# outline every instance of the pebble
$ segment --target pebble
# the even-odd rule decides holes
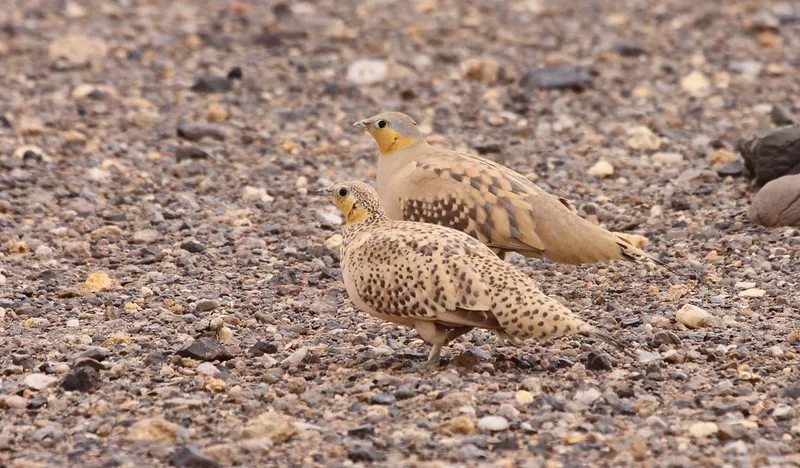
[[[221,373],[219,369],[213,364],[209,362],[203,362],[197,366],[196,371],[198,374],[213,377],[219,376]]]
[[[486,57],[478,57],[476,58],[470,58],[464,61],[460,65],[462,76],[469,80],[479,81],[488,84],[493,84],[505,78],[505,68],[502,63],[495,59]]]
[[[134,243],[149,244],[153,243],[159,239],[160,239],[161,235],[157,230],[153,229],[143,229],[135,232],[132,237],[132,240]]]
[[[692,95],[698,97],[702,97],[708,95],[711,90],[711,84],[708,78],[700,71],[693,71],[682,78],[680,84],[682,89]]]
[[[281,365],[290,367],[297,366],[302,363],[308,354],[310,348],[306,347],[302,347],[293,353],[282,361],[281,360]]]
[[[206,247],[202,243],[195,241],[186,241],[181,244],[181,249],[185,250],[191,253],[200,253],[204,251]]]
[[[228,119],[228,112],[225,107],[220,104],[215,103],[208,107],[206,114],[206,120],[213,123],[222,122]]]
[[[603,178],[608,177],[614,174],[614,168],[612,164],[604,160],[598,161],[588,169],[588,174],[596,176]]]
[[[35,250],[34,254],[37,259],[42,260],[48,260],[54,257],[54,253],[53,249],[45,245],[41,245]]]
[[[646,126],[637,126],[630,128],[627,132],[627,136],[625,143],[628,148],[639,151],[658,150],[661,146],[661,140],[659,136],[655,134]]]
[[[745,290],[738,293],[738,297],[757,298],[763,297],[766,293],[765,289],[755,288],[750,288]]]
[[[368,85],[384,81],[388,74],[389,68],[388,64],[385,60],[369,59],[362,59],[354,62],[347,68],[346,78],[348,82],[358,85]]]
[[[202,93],[224,93],[230,91],[233,86],[233,80],[232,80],[225,76],[215,75],[205,75],[197,78],[189,89],[192,91]]]
[[[112,282],[108,274],[103,271],[98,271],[89,275],[81,289],[82,292],[95,292],[106,291],[111,290]]]
[[[382,393],[371,395],[370,400],[370,404],[385,405],[391,405],[396,402],[396,398],[392,394]]]
[[[689,433],[694,437],[698,438],[702,438],[710,436],[716,434],[719,430],[718,424],[711,422],[698,422],[691,425],[689,429]]]
[[[60,387],[67,391],[76,391],[84,393],[98,389],[102,383],[98,371],[93,367],[83,365],[77,367],[65,375]],[[105,366],[100,365],[103,369]]]
[[[713,320],[713,315],[701,308],[690,304],[686,304],[676,312],[676,319],[688,327],[693,328],[697,328],[710,325]]]
[[[651,159],[654,163],[663,165],[668,166],[673,166],[678,164],[684,161],[684,157],[681,153],[671,152],[657,152],[652,155]]]
[[[753,78],[759,75],[764,68],[764,64],[762,62],[754,60],[746,60],[744,61],[739,61],[730,63],[728,67],[732,72],[738,73],[747,77]]]
[[[758,185],[764,185],[771,181],[790,174],[800,163],[800,125],[793,125],[757,132],[741,139],[736,143],[736,148],[742,156],[749,170],[754,173]]]
[[[170,465],[180,468],[217,468],[222,466],[222,464],[204,453],[194,446],[186,445],[177,448],[170,457]]]
[[[752,221],[766,227],[791,226],[800,226],[800,174],[783,176],[773,180],[764,185],[751,200],[751,205],[749,209],[749,216]]]
[[[140,420],[133,424],[129,429],[127,435],[127,439],[131,441],[141,441],[162,442],[170,444],[174,444],[180,439],[184,439],[188,437],[188,430],[161,417],[154,417]]]
[[[85,65],[90,62],[99,60],[105,57],[109,47],[103,39],[99,38],[76,34],[58,37],[54,38],[48,46],[48,55],[58,69],[63,69],[72,67]]]
[[[0,397],[0,408],[5,409],[24,409],[28,406],[28,401],[26,398],[16,395],[4,395]]]
[[[339,252],[343,243],[343,238],[341,234],[335,234],[330,237],[325,241],[325,245],[327,248],[336,252]]]
[[[613,370],[613,366],[610,360],[603,352],[593,351],[588,354],[586,365],[586,369],[590,370],[599,371],[609,371]]]
[[[531,89],[535,88],[544,89],[568,89],[576,91],[581,91],[591,86],[593,80],[589,69],[583,66],[567,65],[552,66],[534,69],[529,71],[519,79],[519,85],[523,88]]]
[[[460,415],[451,419],[443,425],[452,433],[457,434],[472,435],[475,431],[475,425],[471,417],[464,415]]]
[[[253,357],[259,357],[265,354],[274,354],[278,352],[278,348],[276,344],[272,342],[258,341],[253,346],[248,352],[249,355]]]
[[[245,202],[259,201],[263,203],[270,203],[275,199],[268,194],[265,188],[246,186],[243,191],[242,198]]]
[[[177,135],[182,138],[191,141],[198,141],[206,137],[220,141],[224,141],[227,137],[225,129],[217,124],[201,122],[193,122],[189,123],[184,123],[178,126]]]
[[[27,376],[24,380],[24,384],[28,387],[35,390],[42,390],[55,384],[58,380],[57,378],[52,376],[40,373],[35,373]]]
[[[515,399],[521,404],[526,405],[531,403],[534,401],[534,397],[532,393],[526,390],[518,390],[515,394]]]
[[[231,360],[233,356],[227,348],[207,337],[201,337],[183,348],[176,353],[178,356],[191,358],[203,361],[213,361],[217,360],[222,361]]]
[[[204,299],[197,302],[195,306],[195,311],[198,313],[202,313],[210,311],[216,309],[220,304],[216,301],[211,299]]]
[[[478,421],[477,427],[481,430],[485,431],[494,432],[503,431],[509,428],[510,425],[508,420],[504,417],[500,416],[489,415],[491,416],[485,416]]]
[[[794,410],[792,407],[785,405],[781,405],[774,408],[772,413],[772,417],[779,421],[787,421],[791,420],[794,416]]]

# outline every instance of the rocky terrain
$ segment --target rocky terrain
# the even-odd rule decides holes
[[[800,229],[757,226],[747,212],[758,187],[736,142],[763,129],[792,123],[800,113],[800,5],[771,2],[515,0],[320,1],[5,0],[0,17],[0,466],[428,466],[798,466],[800,458]],[[349,125],[385,109],[414,115],[432,144],[484,155],[518,170],[547,190],[571,200],[582,215],[613,230],[647,237],[647,251],[668,261],[678,275],[654,266],[623,263],[573,267],[515,257],[513,261],[581,316],[631,346],[635,359],[593,340],[577,338],[502,348],[489,332],[473,331],[449,346],[440,372],[414,373],[429,349],[413,331],[383,323],[354,309],[342,287],[335,244],[342,220],[333,205],[313,192],[337,180],[374,177],[377,150],[372,139]]]

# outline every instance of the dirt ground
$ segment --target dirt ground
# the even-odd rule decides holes
[[[764,229],[749,222],[746,211],[755,187],[735,167],[737,138],[770,125],[774,103],[800,116],[800,5],[753,1],[457,1],[321,0],[316,2],[147,0],[3,0],[0,24],[0,466],[355,466],[799,466],[800,460],[800,233],[797,228]],[[578,314],[631,346],[639,357],[630,358],[601,343],[579,338],[502,348],[489,332],[474,331],[447,348],[441,371],[423,375],[412,370],[428,353],[414,331],[382,323],[354,309],[342,286],[337,254],[325,243],[340,230],[341,216],[315,190],[336,181],[374,177],[377,145],[350,123],[388,109],[414,115],[433,144],[483,154],[515,169],[578,206],[579,213],[611,229],[648,237],[647,251],[668,261],[680,276],[654,266],[623,263],[579,267],[515,258],[548,294],[560,296]],[[688,328],[675,317],[687,303],[707,311],[702,328]]]

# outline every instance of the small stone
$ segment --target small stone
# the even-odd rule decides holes
[[[306,357],[308,355],[309,349],[308,347],[302,347],[293,353],[282,361],[281,360],[281,365],[290,367],[297,366],[302,363],[302,362]]]
[[[757,288],[750,288],[745,290],[738,293],[738,297],[757,298],[762,297],[766,294],[765,290]]]
[[[140,420],[133,424],[128,431],[127,435],[127,439],[131,441],[142,441],[161,442],[171,444],[175,444],[181,436],[185,437],[186,429],[168,421],[161,417],[154,417]]]
[[[635,126],[627,131],[627,136],[625,143],[628,148],[638,151],[658,150],[661,145],[661,141],[660,137],[656,135],[646,126]]]
[[[505,71],[503,64],[493,58],[480,57],[478,58],[470,58],[461,63],[461,72],[463,77],[469,80],[479,81],[488,84],[492,84],[504,79]]]
[[[669,166],[679,165],[678,164],[684,161],[684,157],[681,153],[669,152],[657,152],[652,155],[651,159],[654,163]]]
[[[697,328],[710,325],[713,320],[713,315],[706,311],[696,306],[690,304],[686,304],[676,312],[676,319],[688,327],[693,328]]]
[[[324,245],[329,249],[334,251],[339,252],[343,243],[343,238],[341,234],[335,234],[327,239]]]
[[[211,377],[204,382],[202,386],[203,389],[212,392],[216,393],[220,393],[226,390],[227,385],[225,381],[219,378]]]
[[[268,411],[250,419],[245,426],[240,435],[240,439],[255,439],[265,437],[269,438],[275,442],[285,442],[297,434],[298,429],[292,418],[275,412],[273,409]]]
[[[232,329],[228,327],[224,326],[217,330],[217,339],[221,342],[225,342],[232,339],[234,335]]]
[[[670,331],[659,331],[653,335],[653,343],[658,346],[663,345],[675,345],[677,346],[681,344],[681,339],[674,332]]]
[[[112,282],[108,274],[103,271],[98,271],[89,275],[81,289],[83,293],[92,292],[109,291],[112,286]]]
[[[489,416],[485,416],[479,420],[477,426],[480,430],[485,431],[494,432],[503,431],[509,428],[510,425],[507,419],[501,416],[495,416],[491,415]]]
[[[354,62],[348,67],[346,77],[347,81],[356,85],[367,85],[377,83],[386,79],[389,69],[388,64],[385,60],[367,59],[362,59]]]
[[[719,428],[717,434],[718,438],[723,441],[734,440],[738,440],[743,439],[747,437],[747,432],[745,428],[740,424],[736,423],[730,423],[724,422],[719,424]]]
[[[623,40],[615,46],[615,50],[616,50],[618,54],[624,57],[636,57],[648,54],[648,50],[645,44],[640,41],[636,40]]]
[[[254,187],[250,186],[245,186],[242,197],[243,201],[247,202],[258,201],[265,203],[270,203],[275,199],[268,194],[265,188]]]
[[[47,260],[53,258],[54,253],[53,249],[48,246],[44,245],[40,245],[34,252],[35,257],[40,260]]]
[[[587,357],[586,368],[587,370],[602,371],[609,371],[613,370],[613,366],[610,360],[604,353],[596,351],[591,351]]]
[[[72,319],[67,320],[66,325],[67,327],[72,328],[76,328],[80,326],[79,320],[74,318]]]
[[[200,253],[204,251],[206,247],[202,243],[195,241],[186,241],[181,244],[181,249],[182,249],[191,253]]]
[[[394,404],[396,400],[394,396],[390,394],[384,393],[380,393],[370,396],[370,404],[385,405],[390,405]]]
[[[792,407],[785,405],[781,405],[774,408],[772,414],[776,421],[787,421],[791,420],[794,416],[794,410]]]
[[[175,148],[174,150],[174,154],[177,162],[181,162],[187,160],[197,160],[208,159],[212,158],[211,154],[204,150],[193,146],[182,145]]]
[[[213,377],[219,376],[221,373],[219,369],[213,364],[209,362],[200,363],[196,369],[197,374]]]
[[[217,468],[222,466],[221,463],[205,454],[197,448],[188,445],[177,448],[170,457],[170,464],[179,468]]]
[[[373,464],[373,462],[378,462],[385,459],[385,456],[370,443],[358,443],[348,450],[347,454],[347,458],[352,462],[364,464]]]
[[[145,230],[140,230],[134,233],[131,239],[133,243],[150,244],[155,242],[160,239],[161,235],[157,230],[153,229],[143,229]]]
[[[737,143],[737,149],[741,154],[749,171],[754,174],[758,185],[763,185],[773,180],[787,175],[796,174],[800,171],[800,124],[757,132],[753,135],[740,139]]]
[[[783,176],[771,181],[764,185],[752,199],[749,211],[749,216],[752,221],[766,227],[791,226],[800,226],[800,174]],[[800,168],[800,162],[797,167]]]
[[[682,89],[692,95],[698,97],[702,97],[708,95],[711,90],[711,84],[708,78],[700,71],[694,71],[682,78],[680,85]]]
[[[698,422],[689,427],[689,433],[694,437],[698,438],[702,438],[710,436],[716,434],[719,430],[718,424],[711,422]]]
[[[213,75],[198,77],[190,88],[191,91],[202,93],[224,93],[230,91],[233,86],[232,80],[225,76]]]
[[[534,69],[527,72],[519,81],[519,85],[523,88],[531,89],[535,88],[544,89],[568,89],[576,91],[581,91],[592,85],[592,76],[589,69],[585,67],[572,65],[557,65],[547,67]]]
[[[26,398],[16,395],[4,395],[0,397],[0,409],[24,409],[28,406],[28,401]]]
[[[453,434],[459,434],[470,435],[475,432],[475,425],[473,421],[469,416],[465,415],[461,415],[453,418],[446,422],[443,426]]]
[[[608,177],[614,174],[614,167],[609,162],[604,160],[600,160],[588,169],[588,174],[596,176],[603,178]]]
[[[40,373],[35,373],[27,376],[24,380],[24,384],[28,387],[35,390],[42,390],[56,383],[58,380],[57,378],[52,376]]]
[[[223,346],[211,339],[206,337],[201,337],[177,352],[178,356],[191,358],[203,361],[225,361],[233,358],[232,354]]]
[[[271,342],[262,341],[258,341],[248,352],[249,355],[253,357],[259,357],[265,354],[274,354],[278,352],[278,348],[276,344]]]
[[[48,55],[58,69],[68,68],[74,66],[82,66],[94,61],[102,59],[106,54],[108,50],[108,46],[105,41],[100,38],[81,35],[68,35],[54,38],[48,47]]]
[[[531,403],[534,401],[534,397],[532,393],[526,390],[518,390],[515,394],[515,399],[521,404],[526,405]]]
[[[228,112],[225,107],[216,103],[211,105],[208,109],[206,113],[206,117],[207,121],[215,123],[220,122],[227,120],[228,116]]]
[[[20,118],[18,125],[18,131],[23,135],[33,136],[42,135],[47,133],[47,129],[38,117],[24,116]],[[28,153],[23,154],[23,159],[24,159]]]
[[[96,390],[100,386],[101,382],[98,371],[93,367],[83,365],[74,369],[67,374],[65,376],[61,384],[62,388],[67,391],[76,391],[85,393]]]
[[[745,167],[743,160],[737,159],[737,160],[717,168],[717,174],[723,177],[729,176],[733,177],[743,175]]]
[[[197,302],[195,306],[195,312],[200,313],[204,313],[215,309],[220,306],[217,301],[210,299],[204,299]]]
[[[224,141],[227,137],[227,135],[224,128],[216,124],[200,122],[191,122],[187,123],[184,123],[178,126],[177,135],[182,138],[191,141],[197,141],[206,138],[211,138],[220,141]]]
[[[95,239],[121,239],[124,235],[124,231],[119,227],[115,225],[109,225],[96,229],[90,233],[90,236]]]

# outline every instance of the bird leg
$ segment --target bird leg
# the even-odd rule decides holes
[[[517,339],[509,335],[501,330],[496,329],[492,332],[499,338],[503,346],[508,346],[519,347],[521,344]]]
[[[434,322],[424,321],[419,321],[415,323],[415,328],[423,339],[427,342],[433,344],[427,360],[418,370],[422,372],[433,369],[439,366],[441,358],[441,352],[442,348],[456,338],[470,331],[473,327],[463,326],[465,327],[449,328]]]

